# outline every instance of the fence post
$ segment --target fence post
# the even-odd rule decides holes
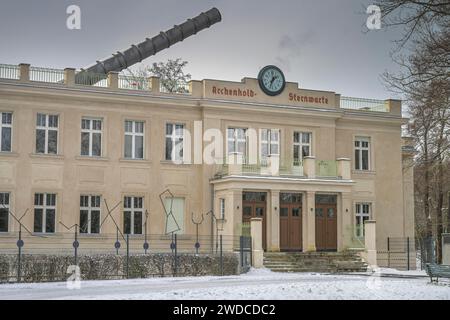
[[[175,232],[174,237],[175,245],[174,252],[175,256],[174,263],[174,273],[176,277],[177,273],[177,235]]]
[[[128,280],[129,277],[129,235],[127,232],[126,243],[127,247],[126,256],[126,276]]]
[[[390,268],[390,239],[388,236],[387,241],[388,258],[388,268]]]
[[[223,237],[222,233],[220,236],[220,264],[220,268],[221,276],[223,276]]]
[[[20,223],[19,230],[19,240],[17,241],[18,251],[18,263],[17,278],[17,282],[21,282],[21,259],[23,243],[21,236],[22,230],[22,226]]]
[[[407,270],[410,270],[410,239],[411,238],[407,237]]]
[[[241,234],[240,239],[240,251],[241,267],[245,266],[244,265],[244,260],[243,262],[244,257],[243,248],[243,237]]]
[[[78,243],[77,226],[75,226],[75,231],[74,242],[73,246],[74,244],[74,253],[75,265],[78,266],[78,262],[77,253],[79,243]]]

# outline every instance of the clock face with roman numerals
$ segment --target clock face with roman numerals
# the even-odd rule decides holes
[[[278,95],[284,90],[285,84],[285,78],[283,73],[278,67],[274,66],[266,66],[259,72],[258,78],[259,84],[261,88],[267,95],[274,96]]]

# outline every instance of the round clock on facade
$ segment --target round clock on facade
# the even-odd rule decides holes
[[[267,95],[271,96],[275,96],[280,94],[284,90],[285,86],[285,78],[283,73],[278,67],[270,65],[263,68],[258,75],[258,79],[260,87]]]

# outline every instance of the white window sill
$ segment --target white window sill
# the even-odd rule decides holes
[[[179,162],[170,160],[161,160],[161,162],[159,163],[163,164],[179,166],[189,166],[193,164],[191,163],[183,162]]]
[[[59,154],[45,154],[35,153],[31,153],[29,156],[32,158],[42,158],[51,159],[60,160],[64,160],[64,156]]]
[[[376,173],[376,171],[370,170],[352,170],[352,174],[370,175],[375,175]]]
[[[81,160],[98,161],[109,161],[110,159],[106,157],[92,156],[76,156],[75,159],[77,160]]]
[[[119,162],[132,163],[147,164],[151,164],[151,162],[150,160],[142,159],[123,158],[121,158],[120,157]]]

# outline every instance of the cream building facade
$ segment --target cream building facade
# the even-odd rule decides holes
[[[251,217],[262,217],[263,248],[267,251],[340,251],[359,246],[364,242],[364,221],[376,222],[376,242],[383,242],[388,237],[414,237],[412,166],[408,165],[412,156],[401,134],[401,126],[407,121],[402,117],[401,102],[394,100],[379,101],[341,97],[338,93],[299,88],[297,83],[287,82],[283,92],[271,97],[261,90],[257,79],[245,78],[240,82],[214,80],[190,81],[187,93],[165,93],[157,78],[135,80],[113,73],[95,85],[75,82],[75,69],[55,70],[21,66],[2,66],[0,74],[0,112],[2,116],[2,135],[0,158],[0,199],[3,207],[0,219],[0,242],[7,248],[6,239],[19,230],[19,223],[5,213],[9,210],[19,216],[29,209],[21,223],[37,235],[47,235],[46,241],[58,242],[66,227],[79,223],[81,236],[95,238],[102,234],[113,234],[117,231],[111,221],[103,221],[107,214],[106,202],[111,207],[121,202],[114,215],[123,231],[139,238],[145,232],[157,235],[166,233],[166,215],[159,195],[168,189],[173,196],[172,205],[176,224],[167,224],[181,236],[195,235],[195,226],[190,219],[205,214],[205,221],[200,227],[201,235],[239,235]],[[210,129],[220,130],[223,140],[213,157],[218,163],[208,164],[203,160],[213,140],[208,133]],[[252,149],[258,157],[255,162],[248,161]],[[214,212],[218,229],[212,222],[210,210]]]

